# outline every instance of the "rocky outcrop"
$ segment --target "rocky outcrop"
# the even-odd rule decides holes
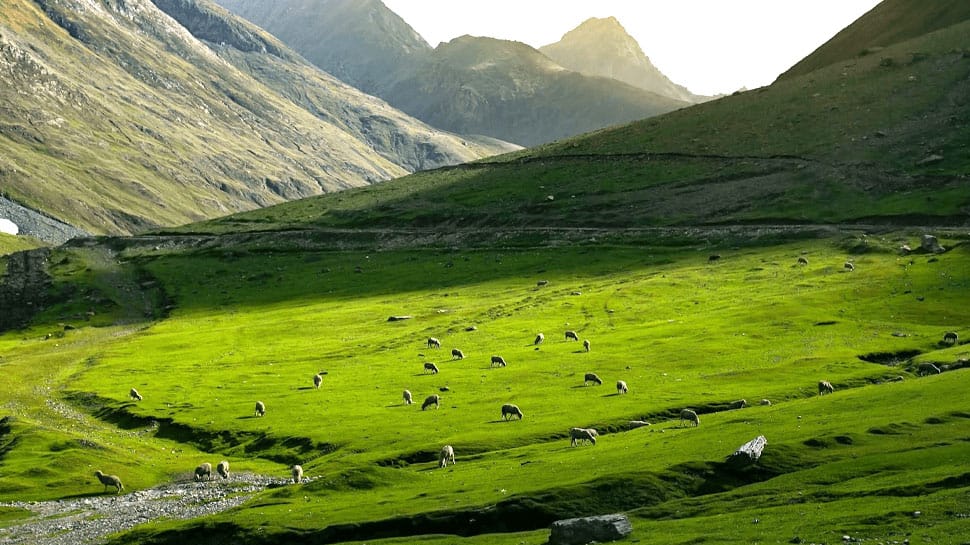
[[[3,310],[0,314],[0,332],[24,327],[32,317],[48,304],[52,285],[52,280],[47,271],[51,250],[46,247],[12,254],[6,257],[6,271],[0,279],[0,306]]]
[[[557,521],[552,524],[549,545],[583,545],[595,542],[600,543],[616,541],[632,533],[632,526],[626,516],[622,514],[611,514],[598,516],[569,519]]]

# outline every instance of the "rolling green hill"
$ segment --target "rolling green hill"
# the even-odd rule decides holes
[[[152,227],[174,225],[396,177],[417,169],[461,162],[514,148],[492,141],[464,138],[433,129],[317,70],[264,32],[205,1],[109,2],[92,8],[87,1],[10,0],[0,12],[0,139],[4,152],[0,158],[0,189],[5,197],[91,233],[132,233]]]

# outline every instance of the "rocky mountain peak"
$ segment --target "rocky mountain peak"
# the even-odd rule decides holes
[[[656,67],[635,40],[615,17],[588,19],[572,30],[566,33],[560,41],[540,48],[541,52],[557,63],[568,69],[588,75],[611,78],[666,97],[693,103],[704,101],[706,97],[699,97],[680,85],[675,84]]]

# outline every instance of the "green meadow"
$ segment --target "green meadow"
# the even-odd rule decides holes
[[[54,499],[103,493],[91,475],[95,468],[122,476],[129,491],[188,478],[201,461],[230,460],[235,470],[287,477],[290,464],[301,463],[310,482],[265,490],[239,508],[195,522],[155,521],[116,538],[116,543],[226,542],[543,543],[555,519],[620,511],[629,512],[636,528],[629,541],[643,543],[838,542],[844,534],[882,542],[966,540],[970,406],[964,397],[967,345],[942,345],[944,331],[970,338],[970,261],[964,232],[940,233],[947,253],[899,255],[902,243],[918,247],[919,232],[776,237],[719,244],[687,238],[455,249],[432,247],[392,250],[289,250],[273,243],[226,250],[129,248],[107,255],[103,247],[61,247],[51,257],[60,303],[37,316],[30,328],[0,335],[3,405],[0,433],[0,501]],[[769,443],[759,463],[743,468],[724,462],[738,446],[761,434]],[[595,427],[601,434],[596,445],[569,446],[569,427]],[[454,445],[458,464],[439,470],[436,455],[444,444]],[[954,366],[941,374],[918,377],[917,362]],[[683,427],[677,416],[684,407],[700,413],[700,427]],[[503,403],[516,403],[526,416],[520,421],[500,418]],[[592,342],[590,352],[563,337],[567,329]],[[0,527],[15,524],[25,513],[0,511]],[[830,380],[836,393],[819,397],[817,381]],[[421,409],[422,399],[440,394],[440,408]],[[583,385],[588,371],[601,376],[604,385]],[[508,367],[490,367],[491,355],[502,355]],[[266,416],[254,417],[255,401],[266,403]],[[313,389],[312,376],[325,371],[322,388]],[[630,393],[618,395],[615,381],[626,380]],[[127,398],[133,386],[145,397],[140,403]],[[442,349],[427,348],[428,336],[441,339]],[[403,405],[404,389],[412,391],[415,405]],[[647,420],[651,425],[631,430],[630,420]],[[436,362],[438,375],[424,371],[424,362]],[[464,360],[452,360],[452,348],[463,350]],[[731,409],[740,398],[750,406]]]

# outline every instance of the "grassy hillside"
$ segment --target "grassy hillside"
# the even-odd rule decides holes
[[[970,422],[962,396],[964,368],[921,379],[914,372],[918,360],[951,365],[970,354],[965,345],[946,347],[939,342],[947,329],[967,337],[970,259],[964,234],[943,236],[947,254],[898,256],[897,246],[916,243],[918,233],[854,233],[818,238],[756,237],[753,232],[743,237],[623,239],[560,248],[335,250],[335,239],[292,250],[272,234],[233,247],[185,249],[117,240],[120,256],[88,247],[58,248],[50,258],[56,287],[76,286],[76,293],[37,316],[29,329],[0,336],[7,398],[0,499],[38,499],[102,493],[88,475],[97,466],[125,476],[130,490],[186,478],[199,462],[229,459],[236,467],[283,476],[289,463],[302,463],[311,483],[268,490],[240,508],[199,522],[157,522],[118,538],[119,543],[217,542],[353,542],[433,534],[469,535],[467,543],[543,543],[551,519],[617,510],[632,510],[640,542],[691,542],[719,527],[723,540],[837,541],[843,533],[874,539],[968,537],[958,524],[959,504],[967,498],[965,477],[953,462],[963,458]],[[770,441],[762,462],[747,471],[721,464],[736,447],[761,433]],[[570,426],[596,427],[602,434],[596,446],[570,447],[565,433]],[[410,389],[418,402],[434,392],[443,396],[439,410],[402,405],[401,390]],[[444,470],[432,469],[442,444],[454,444],[459,463]],[[675,416],[686,406],[702,414],[699,429],[681,428]],[[502,422],[499,406],[516,402],[526,415],[522,421]],[[570,328],[592,342],[589,354],[562,336]],[[825,379],[836,385],[835,395],[818,397],[815,382]],[[583,386],[587,371],[601,375],[604,386]],[[630,419],[648,419],[654,426],[629,431]],[[510,362],[506,369],[488,366],[493,353]],[[267,416],[252,417],[255,400],[266,402]],[[328,372],[319,391],[309,381],[320,370]],[[617,396],[613,384],[622,378],[631,393]],[[427,360],[439,364],[437,376],[421,370]],[[441,338],[443,349],[427,349],[428,336]],[[451,361],[450,348],[462,348],[466,359]],[[130,387],[137,387],[145,401],[129,401]],[[754,407],[728,410],[741,397]],[[531,343],[537,331],[547,335],[542,346]],[[412,319],[388,323],[388,316],[404,314]],[[101,301],[85,319],[90,300]]]
[[[865,55],[876,54],[883,48],[939,30],[970,18],[970,5],[960,0],[947,0],[928,3],[911,0],[883,0],[868,13],[840,32],[810,55],[781,75],[782,79],[806,74],[835,63],[851,60]]]
[[[477,232],[520,227],[637,228],[654,226],[738,223],[860,223],[963,224],[970,213],[970,190],[964,180],[970,168],[970,118],[964,105],[970,98],[966,81],[970,74],[970,21],[882,50],[881,52],[758,89],[639,122],[463,166],[416,174],[387,184],[289,204],[191,226],[190,230],[212,232],[308,228],[420,228]]]

